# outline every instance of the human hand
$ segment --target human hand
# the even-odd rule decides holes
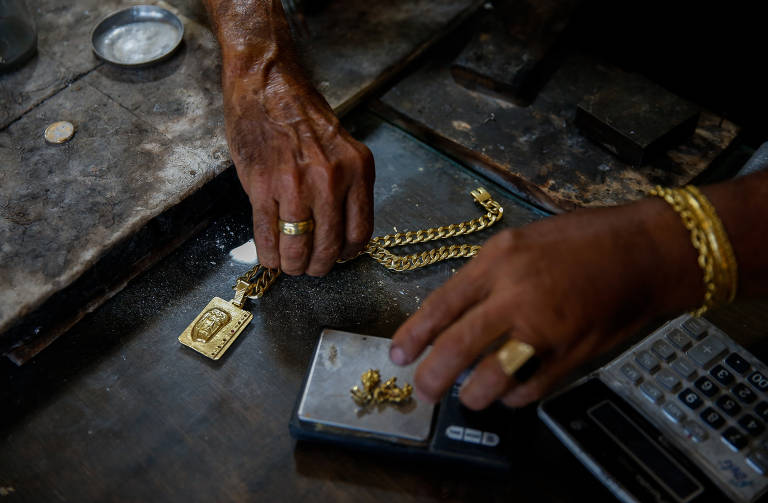
[[[508,229],[489,240],[478,255],[443,286],[427,298],[421,309],[402,325],[393,338],[389,357],[400,366],[414,361],[429,343],[434,344],[430,353],[418,366],[414,379],[415,392],[424,400],[434,403],[474,361],[479,361],[460,391],[460,400],[471,409],[483,409],[499,397],[508,406],[519,407],[538,399],[571,370],[632,333],[659,314],[694,306],[704,293],[693,247],[677,216],[658,200],[650,200],[624,207],[581,211],[547,219],[519,229]],[[510,337],[534,346],[542,364],[530,379],[518,384],[504,373],[493,349]]]
[[[260,263],[269,268],[280,267],[286,274],[322,276],[329,271],[337,259],[354,257],[369,240],[372,231],[374,167],[373,158],[368,148],[354,139],[342,127],[323,97],[305,80],[297,68],[275,66],[271,69],[255,72],[225,71],[238,65],[227,65],[225,60],[223,83],[227,136],[231,154],[241,182],[252,204],[254,237]],[[311,219],[315,222],[314,233],[289,236],[277,231],[278,218],[291,223]]]

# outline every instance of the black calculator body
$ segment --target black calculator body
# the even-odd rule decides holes
[[[731,501],[749,503],[762,499],[768,486],[768,367],[707,320],[686,315],[667,323],[594,374],[584,378],[539,405],[539,416],[592,473],[602,481],[622,502],[714,502]]]

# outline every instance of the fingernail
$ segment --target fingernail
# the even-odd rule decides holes
[[[405,365],[407,362],[406,356],[403,350],[397,346],[393,346],[390,350],[390,357],[391,361],[397,365]]]
[[[465,378],[461,384],[459,389],[460,393],[463,393],[464,391],[472,381],[473,380],[474,372],[472,372]]]

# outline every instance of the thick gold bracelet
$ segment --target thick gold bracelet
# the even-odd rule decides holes
[[[699,317],[710,309],[730,302],[735,298],[738,286],[738,275],[736,259],[731,245],[722,223],[711,203],[695,186],[673,189],[658,186],[648,194],[663,198],[680,216],[684,226],[690,231],[692,244],[699,254],[698,263],[703,272],[703,281],[705,289],[704,300],[701,307],[691,313]]]

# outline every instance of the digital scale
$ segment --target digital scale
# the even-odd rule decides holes
[[[357,334],[325,328],[321,335],[290,422],[290,433],[298,439],[339,443],[350,447],[397,454],[467,462],[475,465],[502,470],[509,469],[514,447],[514,411],[497,403],[482,411],[473,411],[460,404],[458,396],[460,387],[467,373],[461,376],[439,404],[427,404],[413,397],[405,403],[360,406],[351,398],[350,389],[360,383],[360,375],[371,368],[379,370],[383,379],[397,377],[397,384],[413,383],[413,375],[418,364],[427,355],[427,351],[415,362],[405,367],[396,366],[388,359],[391,339]]]

